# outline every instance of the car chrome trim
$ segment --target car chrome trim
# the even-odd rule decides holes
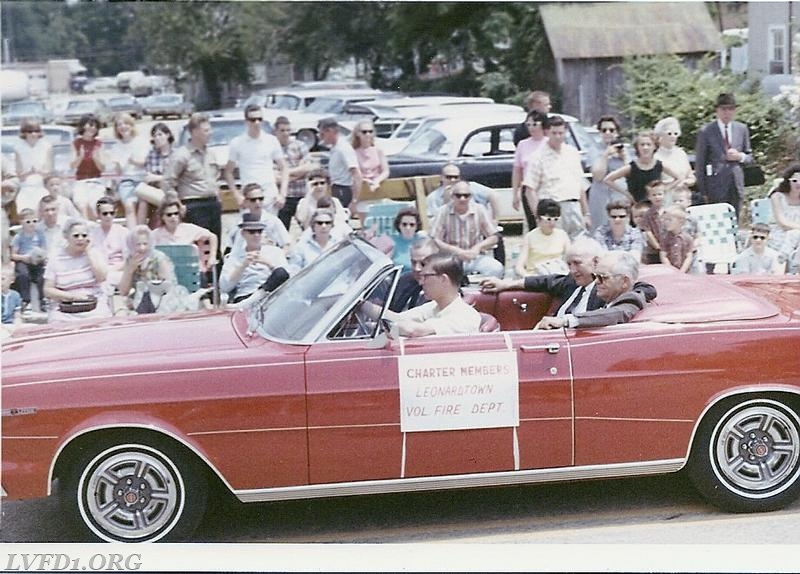
[[[94,380],[101,379],[122,378],[181,373],[250,369],[258,369],[289,366],[294,365],[303,365],[305,361],[286,361],[288,362],[238,365],[228,365],[179,369],[158,370],[148,371],[135,371],[96,375],[75,377],[68,377],[27,382],[6,384],[5,389],[12,388],[54,383],[60,383],[84,380]]]
[[[737,334],[753,332],[764,333],[779,331],[800,331],[800,326],[780,326],[760,328],[736,328],[733,321],[729,322],[719,321],[726,324],[729,328],[712,330],[694,330],[689,332],[659,333],[646,334],[640,332],[632,336],[596,341],[580,341],[570,338],[570,344],[576,347],[586,347],[602,345],[617,344],[627,342],[638,342],[650,339],[661,339],[669,337],[699,336],[704,337],[717,334]],[[702,327],[705,323],[668,323],[655,320],[651,323],[672,327],[684,326],[689,327]],[[627,323],[625,328],[631,328],[642,325],[644,323]],[[750,324],[752,321],[735,321],[739,323]]]
[[[47,488],[47,496],[51,495],[53,482],[55,465],[64,449],[76,439],[88,433],[103,430],[111,430],[123,428],[129,428],[147,430],[162,434],[178,442],[198,457],[207,467],[213,471],[229,491],[233,492],[233,488],[224,476],[206,456],[197,450],[195,446],[187,442],[186,440],[172,432],[157,426],[146,424],[121,423],[119,424],[111,424],[97,425],[85,428],[74,434],[63,438],[65,439],[53,455],[48,473]]]
[[[637,463],[632,463],[560,468],[461,475],[379,480],[258,489],[234,491],[235,496],[242,502],[261,502],[370,494],[421,491],[541,483],[585,479],[612,478],[672,473],[679,470],[685,465],[685,459],[672,459]]]

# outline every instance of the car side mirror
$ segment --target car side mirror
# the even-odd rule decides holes
[[[389,348],[392,340],[397,340],[399,337],[399,328],[395,323],[383,317],[380,321],[380,330],[374,338],[369,340],[366,344],[366,349],[380,349]]]

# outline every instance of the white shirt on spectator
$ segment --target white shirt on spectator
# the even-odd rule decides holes
[[[523,184],[537,192],[539,200],[544,199],[550,199],[557,201],[580,200],[580,191],[588,189],[589,183],[584,177],[579,150],[568,144],[562,144],[558,153],[549,145],[544,146],[535,154],[524,175]]]
[[[273,135],[261,132],[258,138],[254,138],[245,133],[234,138],[229,145],[229,160],[235,163],[239,169],[239,180],[242,187],[249,183],[258,183],[266,193],[277,194],[277,189],[273,162],[283,158],[283,150],[277,138]]]
[[[356,154],[354,150],[344,137],[339,136],[337,143],[330,151],[330,157],[328,167],[331,183],[335,185],[347,186],[351,186],[353,182],[350,169],[354,168],[358,168],[358,162]]]

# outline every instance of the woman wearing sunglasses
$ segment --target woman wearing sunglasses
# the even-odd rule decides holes
[[[624,144],[620,136],[620,125],[614,116],[608,115],[601,117],[597,123],[597,128],[600,133],[603,151],[597,158],[591,168],[592,182],[589,192],[588,203],[593,232],[608,222],[606,207],[610,202],[624,200],[625,196],[610,189],[603,181],[608,174],[626,165],[628,159]],[[622,181],[620,185],[625,185]]]
[[[662,119],[655,126],[654,131],[659,145],[654,157],[670,170],[679,175],[678,182],[674,183],[675,179],[666,172],[662,174],[662,180],[665,184],[667,190],[671,189],[675,192],[679,189],[686,189],[695,184],[696,179],[685,151],[677,145],[677,141],[681,134],[680,124],[676,118],[671,116]],[[668,192],[665,197],[664,205],[669,206],[672,202],[672,192]]]
[[[52,145],[43,135],[40,124],[36,119],[26,118],[21,121],[19,136],[21,140],[14,145],[14,156],[17,174],[20,184],[20,189],[16,199],[17,213],[25,209],[37,209],[39,199],[48,193],[44,187],[44,178],[53,171],[53,156]]]
[[[291,273],[304,268],[317,259],[320,255],[334,246],[338,242],[332,235],[334,224],[334,212],[329,207],[315,210],[311,222],[310,234],[303,233],[290,253],[288,259],[292,269]]]
[[[364,183],[368,186],[370,192],[376,192],[384,180],[388,179],[390,171],[388,161],[384,152],[375,145],[375,131],[374,124],[368,120],[363,120],[356,125],[351,137],[351,144],[355,152]],[[359,213],[366,214],[369,208],[369,193],[365,193],[363,186],[360,199],[368,201],[358,207]]]
[[[327,200],[334,211],[337,227],[344,229],[348,226],[349,215],[338,198],[332,197],[330,186],[330,178],[327,170],[320,168],[309,172],[307,176],[308,188],[306,195],[299,201],[295,216],[303,230],[310,229],[313,214],[318,208],[320,203],[323,199]]]
[[[536,209],[537,226],[526,234],[523,239],[520,252],[516,262],[515,271],[520,278],[530,275],[567,274],[569,270],[564,259],[566,252],[570,245],[570,240],[568,235],[564,230],[556,227],[561,215],[561,211],[559,203],[551,199],[543,199],[538,202]]]
[[[49,322],[56,322],[95,317],[101,317],[110,315],[107,298],[103,294],[101,286],[107,275],[106,265],[101,254],[90,246],[89,231],[84,220],[70,219],[64,224],[63,231],[66,244],[50,254],[44,274],[44,294],[53,302],[49,310]]]
[[[771,226],[769,242],[770,247],[779,251],[784,261],[788,261],[788,272],[796,271],[800,265],[800,215],[800,164],[792,164],[785,170],[782,180],[777,188],[769,195],[773,214],[774,222]]]

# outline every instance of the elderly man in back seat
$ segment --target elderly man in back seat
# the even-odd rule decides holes
[[[569,275],[534,275],[519,279],[507,280],[486,278],[481,281],[481,291],[488,293],[495,293],[507,290],[521,290],[547,293],[554,299],[555,317],[562,317],[570,313],[590,311],[601,308],[604,304],[597,291],[597,285],[594,277],[595,267],[600,258],[607,252],[596,240],[586,237],[578,237],[566,251],[565,257],[569,270]],[[633,288],[643,293],[648,301],[656,297],[655,287],[645,282],[637,282]]]
[[[544,316],[535,327],[541,329],[558,329],[563,327],[578,328],[599,327],[629,322],[644,307],[648,300],[645,294],[636,288],[639,270],[639,263],[635,256],[628,252],[613,251],[605,254],[598,261],[594,275],[598,295],[604,302],[603,307],[591,311],[570,313],[562,317]]]

